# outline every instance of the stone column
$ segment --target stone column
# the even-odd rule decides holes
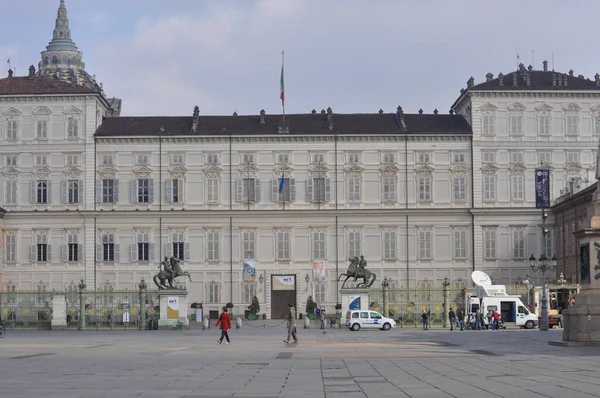
[[[85,294],[84,294],[86,287],[86,285],[83,278],[82,278],[78,286],[79,290],[79,299],[80,303],[79,314],[79,330],[85,331],[86,329],[86,322],[85,315],[86,317],[85,304]]]
[[[146,293],[147,285],[145,282],[144,278],[142,278],[140,284],[138,285],[140,293],[139,294],[140,310],[139,318],[140,316],[139,326],[139,330],[146,330]]]
[[[447,328],[449,324],[449,320],[448,316],[449,312],[449,288],[450,282],[447,276],[444,280],[443,283],[443,312],[444,310],[443,319],[443,328]]]

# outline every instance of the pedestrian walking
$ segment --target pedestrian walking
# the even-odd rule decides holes
[[[492,313],[493,323],[493,328],[494,330],[498,330],[499,328],[499,322],[500,316],[498,312],[497,311],[493,311]]]
[[[461,307],[461,309],[458,310],[458,315],[457,313],[460,329],[460,331],[464,331],[464,312]]]
[[[297,336],[296,325],[296,311],[293,304],[289,303],[288,306],[289,306],[289,310],[287,320],[288,333],[287,340],[283,340],[285,343],[290,344],[290,341],[293,337],[294,343],[298,342]]]
[[[423,328],[424,330],[428,330],[429,328],[429,320],[428,315],[426,311],[427,310],[423,310],[422,316]]]
[[[454,325],[456,321],[456,316],[454,311],[452,310],[454,309],[450,309],[449,314],[450,327],[450,331],[453,331]]]
[[[231,319],[227,308],[223,306],[222,311],[223,311],[216,322],[215,326],[221,326],[221,337],[217,341],[220,345],[224,339],[226,339],[226,345],[230,343],[230,339],[227,332],[231,327]]]
[[[325,328],[326,319],[326,315],[325,310],[321,310],[320,319],[321,324],[320,327],[321,329],[325,329],[326,327]]]
[[[477,330],[481,330],[482,326],[482,315],[479,308],[478,307],[475,313],[475,329]]]

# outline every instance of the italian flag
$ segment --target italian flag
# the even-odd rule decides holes
[[[282,106],[283,106],[285,101],[284,86],[284,70],[283,57],[283,53],[282,55],[282,65],[280,79],[280,98],[282,102]]]

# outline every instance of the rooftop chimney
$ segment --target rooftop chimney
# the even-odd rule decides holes
[[[595,74],[595,79],[596,87],[600,87],[600,74],[598,73]]]
[[[400,105],[397,107],[397,111],[396,115],[397,121],[402,131],[406,131],[407,130],[404,118],[405,116],[402,108]]]
[[[513,78],[513,86],[518,86],[518,77],[517,73],[514,73],[512,74]]]
[[[474,80],[473,76],[472,78],[471,76],[467,82],[467,87],[469,88],[474,86],[475,85]]]
[[[265,123],[265,111],[263,108],[260,112],[260,124],[264,125]]]
[[[327,109],[327,118],[328,126],[329,130],[333,130],[333,124],[332,109],[333,108],[329,107]]]
[[[546,72],[548,71],[548,62],[549,61],[545,60],[543,62],[543,71]]]
[[[492,78],[494,78],[492,73],[487,73],[486,76],[486,82],[488,82],[492,80],[494,79]]]
[[[192,128],[192,132],[197,132],[197,130],[199,119],[199,108],[197,105],[194,107],[193,116],[193,121]]]
[[[29,68],[29,76],[28,76],[30,80],[34,78],[35,76],[35,68],[32,64]]]
[[[500,72],[498,76],[499,82],[499,86],[504,86],[504,75],[501,73]]]

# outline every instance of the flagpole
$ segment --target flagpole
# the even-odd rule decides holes
[[[282,108],[283,114],[282,112],[283,118],[283,123],[285,126],[285,100],[284,81],[284,51],[282,51],[282,62],[281,81],[281,92]]]

